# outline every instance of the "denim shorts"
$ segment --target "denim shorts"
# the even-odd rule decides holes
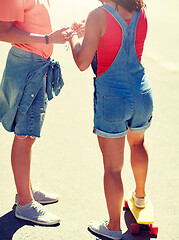
[[[39,91],[27,112],[24,114],[19,111],[18,110],[15,119],[15,129],[14,133],[19,136],[23,136],[40,137],[40,135],[41,129],[43,124],[46,111],[47,104],[46,83],[46,77],[44,77],[43,85],[40,89]]]
[[[153,107],[153,102],[152,91],[150,90],[145,93],[142,93],[132,99],[127,99],[126,96],[118,95],[120,96],[98,95],[98,98],[94,93],[94,128],[93,132],[98,135],[103,137],[110,138],[117,138],[125,136],[129,130],[133,132],[142,132],[146,130],[150,126],[152,117]]]

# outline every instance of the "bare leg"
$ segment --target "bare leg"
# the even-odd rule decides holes
[[[136,196],[139,197],[144,197],[145,195],[145,186],[148,168],[148,154],[144,144],[144,132],[138,132],[140,133],[134,132],[136,133],[128,131],[128,135],[127,136],[131,151],[131,164],[135,180],[136,184]]]
[[[24,138],[22,137],[20,138],[15,135],[11,154],[11,162],[14,175],[15,182],[17,190],[19,203],[23,206],[24,205],[32,201],[32,195],[31,186],[30,175],[31,155],[31,149],[33,144],[35,140],[29,137]]]
[[[98,136],[99,145],[103,155],[104,167],[104,186],[105,194],[107,205],[109,216],[109,220],[108,229],[112,231],[117,231],[121,230],[120,224],[120,220],[121,210],[123,198],[123,186],[121,176],[121,172],[123,165],[124,151],[125,137],[112,139],[114,138],[105,138]]]

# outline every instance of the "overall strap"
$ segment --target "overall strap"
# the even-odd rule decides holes
[[[114,8],[107,4],[104,4],[104,5],[100,7],[103,8],[107,11],[114,17],[121,27],[123,32],[122,46],[124,47],[127,52],[128,52],[131,45],[136,43],[135,42],[136,28],[141,11],[135,12],[133,16],[129,25],[125,22],[125,21],[120,15]]]

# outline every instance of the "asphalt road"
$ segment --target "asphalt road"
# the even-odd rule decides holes
[[[10,162],[10,154],[13,137],[13,134],[6,132],[0,125],[0,152],[1,156],[0,175],[0,240],[32,240],[36,239],[41,240],[95,240],[102,239],[97,236],[92,235],[87,229],[87,225],[90,220],[107,219],[107,213],[103,189],[103,173],[102,158],[97,144],[96,137],[92,132],[93,109],[92,94],[93,96],[92,75],[91,69],[84,73],[80,73],[72,61],[70,52],[65,52],[64,48],[61,46],[56,48],[56,54],[54,57],[64,56],[61,60],[62,71],[65,83],[62,93],[53,101],[49,103],[48,110],[42,132],[42,138],[36,142],[33,149],[32,162],[32,174],[31,174],[33,185],[41,187],[47,191],[59,192],[60,200],[58,203],[44,206],[50,211],[60,216],[61,220],[60,225],[49,227],[44,227],[14,218],[14,197],[16,192]],[[179,199],[178,184],[178,155],[179,157],[178,122],[179,117],[178,106],[179,99],[178,90],[179,84],[178,79],[179,73],[170,71],[162,67],[154,60],[146,56],[144,62],[153,88],[155,104],[154,116],[152,125],[146,134],[146,143],[148,147],[150,158],[150,162],[147,183],[147,193],[149,194],[153,204],[155,214],[156,222],[159,228],[158,240],[175,240],[179,239],[178,228],[178,203]],[[130,233],[130,223],[135,221],[129,211],[123,211],[122,220],[123,240],[148,240],[154,238],[147,233],[143,233],[139,236],[132,236]],[[123,174],[125,197],[129,191],[134,188],[134,182],[129,162],[129,149],[126,144],[125,162]],[[7,51],[6,47],[1,49],[4,59]],[[1,68],[4,63],[1,58]]]

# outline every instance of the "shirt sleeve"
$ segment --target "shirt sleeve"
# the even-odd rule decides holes
[[[22,22],[24,21],[24,0],[0,0],[0,21],[13,22],[15,21]]]

